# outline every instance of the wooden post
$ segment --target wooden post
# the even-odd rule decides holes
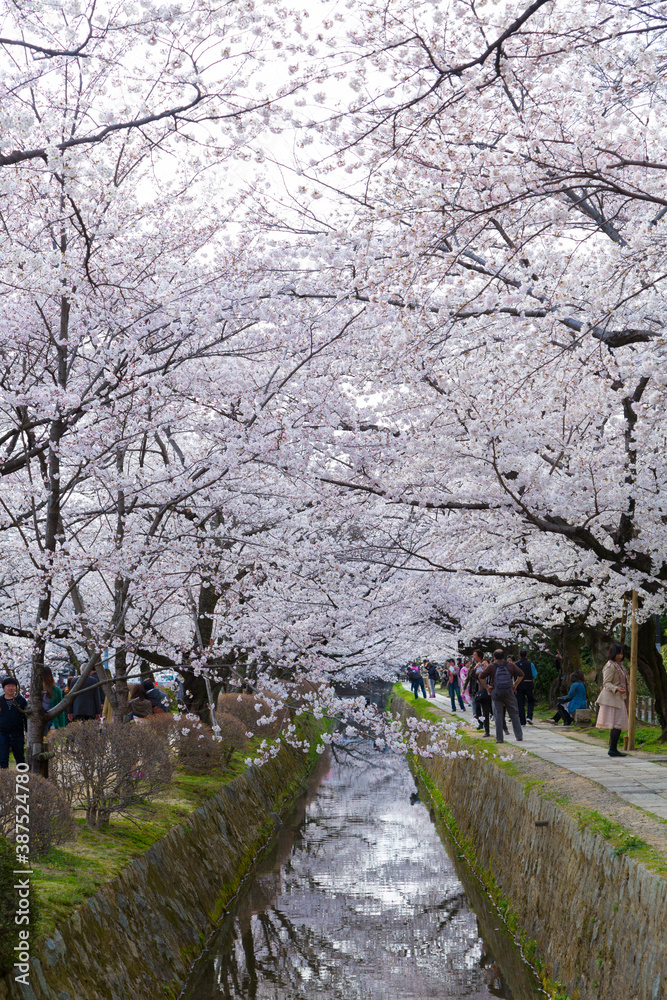
[[[628,714],[629,715],[627,749],[635,750],[636,707],[637,701],[637,677],[638,655],[638,625],[637,621],[638,599],[637,591],[633,589],[632,594],[631,644],[629,701]]]
[[[622,616],[620,630],[620,644],[625,646],[626,632],[627,610],[628,603],[628,599],[626,595],[623,599],[623,603]]]

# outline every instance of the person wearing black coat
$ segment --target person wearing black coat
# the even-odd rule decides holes
[[[100,693],[99,683],[97,675],[94,670],[86,679],[83,683],[72,704],[72,711],[73,721],[89,720],[93,720],[102,714],[102,701]]]
[[[521,650],[517,665],[523,672],[524,676],[519,685],[516,693],[520,720],[522,726],[533,725],[533,716],[535,703],[534,688],[534,681],[532,671],[532,664],[527,658],[527,654],[526,650]]]
[[[439,672],[437,667],[432,661],[427,661],[425,665],[427,669],[427,671],[431,693],[430,698],[436,698],[435,690],[436,684],[439,679]]]
[[[9,755],[11,750],[16,764],[25,764],[25,734],[27,730],[27,717],[25,713],[27,702],[18,692],[18,683],[15,677],[3,677],[2,684],[3,693],[0,699],[0,769],[7,769],[9,765]]]

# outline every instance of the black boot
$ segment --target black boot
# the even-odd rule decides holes
[[[610,741],[608,753],[609,757],[625,757],[628,755],[617,750],[617,746],[619,738],[621,734],[621,730],[617,729],[612,729],[610,733]]]

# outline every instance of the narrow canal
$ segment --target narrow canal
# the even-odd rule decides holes
[[[235,905],[193,971],[183,996],[189,1000],[443,1000],[467,998],[471,1000],[534,1000],[545,997],[473,876],[456,859],[455,852],[444,846],[424,804],[419,799],[406,760],[363,747],[339,761],[324,761],[301,804],[258,869],[244,886]]]

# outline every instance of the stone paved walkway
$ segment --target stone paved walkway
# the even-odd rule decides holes
[[[608,757],[606,746],[582,742],[572,737],[560,726],[556,728],[546,722],[524,727],[524,739],[520,747],[528,752],[599,784],[618,795],[622,799],[667,821],[667,754],[664,763],[642,756],[630,755],[624,759]],[[451,713],[451,699],[438,691],[434,699],[427,699],[429,704],[435,705],[451,718],[468,724],[470,736],[476,736],[476,724],[472,718],[470,706],[466,706],[467,712]],[[508,747],[517,745],[513,735],[504,738]],[[410,691],[410,684],[404,684],[405,690]]]

